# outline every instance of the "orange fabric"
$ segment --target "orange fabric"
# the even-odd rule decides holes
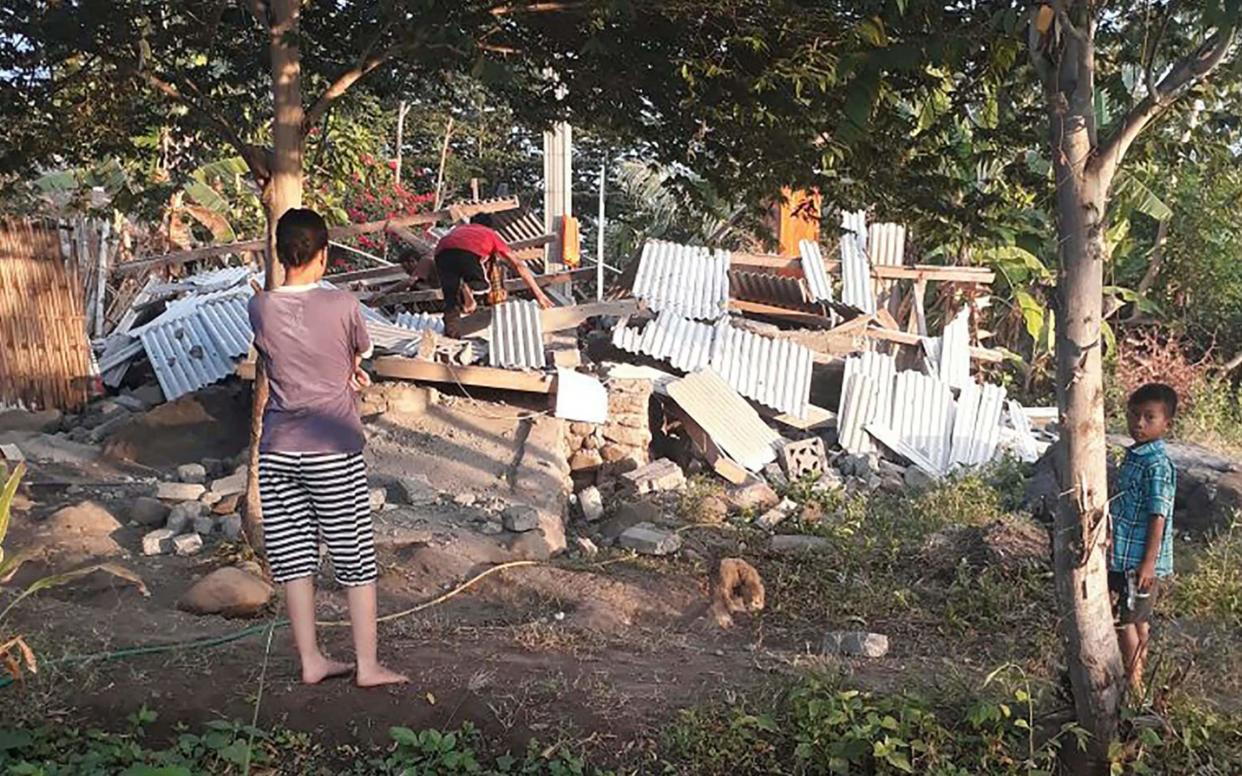
[[[578,267],[581,261],[579,229],[578,219],[571,216],[563,216],[561,238],[562,236],[562,260],[564,264],[573,267]]]

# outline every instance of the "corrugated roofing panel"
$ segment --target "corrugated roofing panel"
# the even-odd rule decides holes
[[[969,330],[969,321],[970,309],[964,307],[944,329],[940,344],[938,364],[938,375],[953,388],[960,388],[967,383],[972,382],[970,375]]]
[[[250,266],[228,267],[200,272],[180,280],[181,284],[191,286],[201,291],[212,291],[228,289],[246,282],[254,274],[254,270]]]
[[[799,243],[803,270],[811,299],[815,301],[829,302],[833,301],[833,290],[832,281],[825,267],[821,248],[818,243],[812,240],[803,240]]]
[[[642,327],[631,326],[629,318],[622,318],[613,331],[613,346],[631,353],[645,355],[667,362],[676,369],[685,372],[693,372],[708,366],[711,360],[711,351],[715,336],[714,325],[697,322],[671,313],[662,313]]]
[[[1011,399],[1007,403],[1007,414],[1010,425],[1014,430],[1016,439],[1015,452],[1019,459],[1028,463],[1036,462],[1040,454],[1037,441],[1032,432],[1030,420],[1026,411],[1017,400]]]
[[[958,400],[954,427],[951,463],[955,465],[975,465],[988,462],[994,457],[999,437],[1000,420],[1006,393],[1003,387],[992,385],[979,386],[971,382],[961,388]]]
[[[545,235],[544,222],[542,215],[529,211],[514,210],[493,215],[495,229],[506,242],[510,243],[533,239]]]
[[[633,288],[634,296],[645,301],[652,310],[659,312],[668,311],[699,320],[716,320],[727,312],[729,255],[726,251],[653,240],[645,244]]]
[[[493,307],[489,356],[490,366],[508,368],[524,368],[542,369],[546,364],[539,307],[537,302],[525,300],[510,300]]]
[[[770,303],[779,306],[800,306],[810,301],[803,281],[798,278],[769,273],[740,270],[730,270],[728,274],[731,298]]]
[[[248,341],[238,354],[228,352],[235,342],[231,333],[241,328],[249,331],[249,322],[244,317],[245,303],[239,305],[244,318],[229,322],[230,331],[216,338],[211,327],[237,312],[232,305],[217,305],[205,318],[197,314],[187,314],[162,324],[145,327],[141,335],[143,345],[166,400],[170,401],[227,377],[235,372],[235,358],[246,353],[250,347]]]
[[[430,331],[440,334],[444,333],[443,315],[420,312],[416,314],[404,311],[397,314],[396,325],[419,332]]]
[[[873,266],[899,266],[903,264],[906,235],[906,226],[896,223],[874,223],[869,226],[866,247],[870,261]]]
[[[765,337],[725,324],[717,327],[711,363],[713,369],[741,394],[775,410],[801,418],[805,417],[809,396],[813,358],[810,350],[789,340]]]
[[[842,235],[842,240],[850,233],[854,234],[862,250],[867,250],[868,231],[865,209],[852,212],[843,212],[841,221]]]
[[[779,435],[766,425],[750,405],[719,375],[709,368],[669,383],[666,388],[669,395],[707,434],[722,451],[750,471],[758,471],[776,459],[776,445],[780,440]]]
[[[841,263],[843,284],[842,289],[842,302],[851,307],[873,315],[876,311],[876,304],[870,268],[865,251],[858,240],[847,233],[842,235],[840,246]]]
[[[955,405],[951,389],[943,382],[915,371],[905,370],[896,375],[891,428],[903,440],[917,451],[941,473],[948,471]]]
[[[843,386],[838,416],[840,442],[843,448],[854,454],[873,453],[877,448],[865,430],[867,424],[876,423],[882,426],[890,426],[893,406],[893,394],[895,378],[895,361],[893,356],[870,352],[865,352],[859,356],[846,359]]]

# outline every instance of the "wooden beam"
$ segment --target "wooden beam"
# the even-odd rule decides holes
[[[730,252],[730,266],[738,265],[780,270],[792,270],[802,272],[802,263],[800,258],[781,257],[776,255],[758,254],[741,251]]]
[[[478,213],[491,212],[502,212],[520,207],[517,197],[456,204],[447,208],[427,213],[407,215],[383,221],[329,227],[329,239],[334,240],[384,231],[386,229],[432,224],[445,220],[460,220]],[[141,271],[177,265],[224,254],[248,251],[261,251],[266,249],[266,238],[203,247],[134,260],[117,265],[113,271],[122,274],[133,274]]]
[[[995,273],[990,270],[974,267],[956,267],[932,265],[897,266],[880,265],[872,267],[873,278],[886,280],[909,279],[920,281],[953,282],[991,284],[995,279]]]
[[[324,279],[330,282],[339,284],[362,281],[380,281],[394,279],[398,280],[408,277],[408,273],[399,265],[395,266],[377,267],[341,273],[325,275]]]
[[[555,379],[553,375],[509,370],[480,366],[463,366],[439,363],[396,356],[378,357],[372,361],[372,370],[376,375],[384,377],[429,382],[446,383],[534,393],[549,394],[555,392]]]
[[[829,317],[775,306],[761,303],[741,300],[729,300],[730,309],[743,312],[779,318],[809,326],[829,329],[833,328],[833,322]]]
[[[872,338],[907,345],[920,345],[922,337],[902,331],[897,331],[880,328],[869,328],[859,333]],[[1004,359],[1004,355],[997,351],[979,347],[970,346],[970,358],[991,363],[1001,363]]]
[[[636,314],[641,309],[638,299],[628,298],[619,300],[596,302],[572,306],[553,308],[541,311],[541,325],[544,332],[561,331],[574,328],[592,317],[605,316],[621,317]]]
[[[807,404],[806,418],[799,418],[788,413],[774,414],[769,411],[762,414],[777,422],[795,429],[804,431],[830,427],[835,427],[837,418],[836,413],[821,407],[811,404]]]
[[[438,301],[443,299],[442,291],[437,288],[398,293],[390,295],[384,295],[383,304],[389,304],[423,302]],[[537,284],[541,287],[549,285],[563,283],[578,277],[585,277],[594,274],[596,270],[592,268],[581,268],[575,270],[534,276]],[[521,291],[527,288],[525,283],[520,277],[505,281],[504,287],[508,291]],[[328,277],[330,281],[335,279]]]
[[[747,470],[723,452],[700,425],[691,418],[689,414],[674,401],[668,400],[662,403],[666,413],[681,424],[696,450],[713,469],[725,480],[736,485],[744,484],[750,476]]]

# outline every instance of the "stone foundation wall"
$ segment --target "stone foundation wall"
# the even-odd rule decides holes
[[[609,485],[620,474],[632,470],[649,462],[649,449],[652,437],[649,425],[649,406],[652,389],[650,380],[613,380],[608,385],[609,411],[608,421],[603,424],[576,422],[567,425],[566,443],[571,471],[576,484]]]

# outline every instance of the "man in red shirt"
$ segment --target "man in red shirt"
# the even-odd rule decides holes
[[[445,334],[451,337],[459,337],[459,321],[462,313],[470,314],[476,307],[473,291],[483,291],[489,288],[486,263],[503,259],[526,284],[541,307],[547,309],[553,304],[536,282],[525,262],[514,257],[506,243],[492,227],[493,221],[490,214],[482,213],[472,217],[470,223],[457,226],[441,239],[435,249],[434,260],[445,302]]]

